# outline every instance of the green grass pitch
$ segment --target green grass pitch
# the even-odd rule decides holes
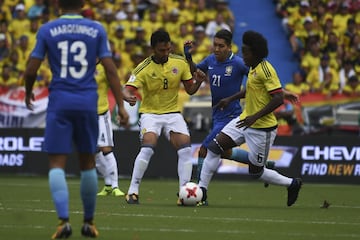
[[[97,198],[97,206],[95,222],[100,234],[99,239],[152,240],[224,240],[228,239],[255,240],[319,240],[360,239],[360,185],[337,185],[304,183],[298,201],[291,207],[286,207],[286,191],[284,187],[272,186],[265,188],[261,182],[235,181],[220,181],[215,178],[209,187],[209,207],[180,207],[176,206],[177,181],[173,179],[149,179],[145,178],[142,183],[140,191],[140,205],[128,205],[123,197],[119,198],[111,196]],[[57,220],[50,194],[46,177],[0,176],[0,240],[30,240],[49,239],[57,224]],[[70,220],[73,230],[73,234],[70,239],[83,239],[80,234],[80,229],[82,222],[82,210],[79,195],[79,178],[67,178],[70,191]],[[129,179],[119,179],[120,187],[123,191],[127,190],[129,183]],[[331,205],[327,208],[321,208],[325,199]],[[103,181],[99,178],[99,190],[102,186]]]

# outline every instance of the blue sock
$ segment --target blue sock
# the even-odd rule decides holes
[[[96,203],[96,198],[98,182],[97,174],[95,169],[96,168],[88,170],[82,171],[81,172],[80,193],[83,204],[84,216],[84,221],[92,221],[94,215]]]
[[[50,190],[52,197],[59,219],[68,220],[69,218],[69,193],[65,176],[65,173],[63,169],[59,168],[52,168],[54,169],[50,169],[49,174],[48,172]]]
[[[232,154],[230,158],[232,160],[234,160],[241,163],[248,164],[249,162],[248,156],[248,152],[242,149],[238,148],[232,148]]]
[[[198,157],[198,162],[196,175],[198,183],[200,180],[200,176],[202,167],[204,160],[204,158],[200,157]]]

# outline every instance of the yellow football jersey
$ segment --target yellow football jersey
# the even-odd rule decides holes
[[[243,113],[240,115],[240,119],[244,119],[247,116],[253,115],[258,112],[262,109],[271,101],[271,97],[269,92],[282,88],[280,81],[274,68],[269,62],[264,60],[260,63],[253,69],[250,69],[246,85],[245,107]],[[271,113],[257,120],[250,128],[268,128],[273,127],[277,125],[277,121],[275,115]]]
[[[153,61],[151,56],[147,58],[134,69],[131,76],[126,84],[126,85],[135,87],[142,90],[142,101],[139,110],[140,113],[147,113],[162,114],[176,112],[180,112],[181,110],[178,103],[178,94],[181,81],[192,80],[192,75],[186,60],[182,57],[177,55],[171,54],[167,62],[163,64],[158,64]]]
[[[95,76],[98,86],[98,114],[101,114],[106,112],[109,108],[108,96],[109,84],[106,78],[105,72],[103,66],[100,64],[98,64],[96,68],[96,71]]]

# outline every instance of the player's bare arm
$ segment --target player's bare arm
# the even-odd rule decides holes
[[[25,102],[26,106],[29,110],[33,110],[33,106],[32,101],[34,101],[35,100],[34,95],[32,91],[36,78],[38,69],[39,69],[42,61],[39,59],[34,58],[30,58],[28,62],[28,64],[26,70],[24,74],[25,86],[26,93],[25,98]]]
[[[108,57],[107,58],[103,58],[102,57],[101,62],[104,67],[106,76],[109,82],[110,87],[115,98],[116,102],[118,106],[118,111],[119,121],[121,125],[127,126],[129,118],[129,116],[124,107],[123,101],[124,97],[122,92],[121,90],[122,88],[120,84],[120,80],[117,74],[116,68],[112,58]]]
[[[199,69],[198,68],[194,74],[193,72],[193,79],[191,80],[186,81],[182,81],[184,85],[185,89],[186,92],[190,95],[192,95],[197,92],[197,91],[201,85],[203,81],[206,81],[206,74],[202,71]]]
[[[292,103],[297,103],[301,100],[299,100],[299,96],[296,94],[289,91],[285,89],[283,89],[284,100],[285,99],[289,100]]]

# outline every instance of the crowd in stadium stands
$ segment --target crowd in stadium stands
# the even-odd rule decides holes
[[[138,63],[151,54],[150,39],[151,33],[160,28],[164,28],[172,37],[174,53],[183,54],[183,44],[185,40],[194,39],[197,44],[197,49],[193,55],[194,61],[198,62],[211,52],[213,34],[221,28],[232,30],[234,26],[234,17],[232,12],[228,7],[228,0],[116,0],[86,0],[82,16],[100,21],[107,31],[113,52],[114,60],[118,66],[119,74],[123,84],[128,78],[130,72]],[[28,56],[34,45],[36,33],[40,25],[58,17],[60,13],[55,0],[0,0],[0,64],[1,70],[0,86],[6,86],[10,87],[23,85],[22,77]],[[51,76],[48,65],[44,64],[38,74],[38,80],[35,86],[48,86]],[[238,52],[238,48],[234,43],[234,50]]]
[[[282,19],[282,25],[289,39],[295,59],[299,62],[299,70],[293,76],[293,82],[285,87],[302,95],[309,92],[322,93],[329,97],[335,94],[344,94],[348,96],[360,96],[360,86],[359,82],[360,70],[360,0],[355,0],[276,0],[276,12]]]

